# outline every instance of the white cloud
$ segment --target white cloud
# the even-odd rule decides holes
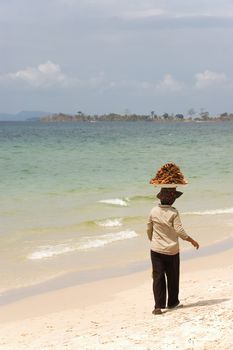
[[[18,82],[18,86],[21,86],[22,83],[35,88],[53,88],[62,87],[67,88],[88,89],[92,90],[105,89],[109,86],[109,82],[106,77],[104,72],[100,72],[95,75],[94,76],[80,79],[79,77],[70,77],[63,73],[59,64],[56,64],[50,61],[46,61],[48,62],[40,64],[36,67],[27,67],[27,68],[13,73],[9,73],[4,75],[0,75],[0,81],[1,85],[6,86],[10,83],[14,83]]]
[[[75,78],[72,79],[72,84],[68,84],[72,87],[82,89],[95,90],[106,89],[109,83],[106,76],[104,72],[101,71],[94,76],[92,77],[82,79],[73,77]]]
[[[34,87],[49,87],[54,85],[67,86],[70,80],[63,74],[59,65],[49,61],[48,62],[40,64],[36,67],[29,67],[23,70],[20,70],[14,73],[7,74],[11,80],[18,81],[23,81]]]
[[[164,91],[177,92],[182,90],[184,85],[183,83],[176,80],[170,74],[166,74],[161,81],[157,84],[156,85],[156,89],[160,91]]]
[[[28,67],[13,73],[11,73],[0,76],[0,82],[2,86],[18,82],[18,87],[24,84],[36,88],[57,88],[59,87],[84,90],[90,90],[98,92],[103,92],[109,90],[124,90],[130,93],[152,94],[163,93],[173,94],[174,93],[183,91],[184,87],[188,88],[188,85],[181,81],[175,79],[172,75],[167,73],[160,81],[155,81],[123,79],[121,80],[110,79],[103,71],[93,76],[80,79],[79,77],[69,77],[63,72],[59,64],[48,61],[46,63],[42,63],[35,67]],[[204,72],[195,74],[195,89],[200,90],[215,86],[222,85],[230,82],[224,73],[217,73],[206,69]]]
[[[143,89],[145,90],[154,88],[154,86],[153,84],[146,81],[127,80],[118,80],[114,81],[110,81],[108,85],[108,88],[112,89],[116,88],[117,89],[121,89],[121,88],[129,90],[133,90],[137,89],[141,90]]]
[[[104,72],[100,72],[94,77],[90,78],[86,80],[82,80],[84,81],[81,83],[81,81],[79,82],[85,86],[92,88],[100,87],[101,86],[105,86],[103,85],[107,84],[107,80]]]
[[[182,82],[175,80],[170,74],[166,74],[161,81],[157,82],[142,80],[116,80],[108,82],[109,81],[105,80],[105,88],[106,90],[111,89],[111,90],[116,89],[123,89],[129,92],[129,91],[138,93],[153,95],[158,93],[165,92],[172,94],[176,92],[180,92],[184,87],[186,85]]]
[[[206,70],[202,73],[197,73],[195,76],[196,81],[195,86],[195,88],[199,89],[203,89],[221,84],[221,85],[227,82],[227,79],[224,73],[217,73],[212,71]]]

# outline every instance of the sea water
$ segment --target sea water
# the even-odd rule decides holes
[[[233,122],[209,122],[205,123],[183,122],[171,123],[147,122],[45,123],[35,122],[7,123],[1,122],[0,127],[0,255],[1,290],[36,283],[72,271],[81,271],[99,268],[122,266],[126,263],[148,258],[149,247],[146,236],[146,224],[150,209],[155,205],[157,189],[148,182],[165,162],[175,162],[181,169],[190,184],[178,189],[184,192],[183,196],[174,204],[180,212],[186,231],[204,245],[227,238],[232,234],[233,224]],[[187,243],[182,243],[182,249],[187,247]]]

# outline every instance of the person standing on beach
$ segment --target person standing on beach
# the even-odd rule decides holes
[[[151,242],[151,259],[153,271],[153,291],[155,303],[153,314],[160,314],[163,312],[160,310],[166,308],[166,295],[168,295],[167,306],[168,309],[179,307],[179,281],[180,267],[179,244],[178,237],[189,242],[197,249],[199,248],[199,244],[187,234],[183,228],[178,211],[172,205],[182,194],[182,192],[177,191],[176,188],[162,188],[157,197],[160,201],[162,203],[152,209],[149,218],[147,226],[147,233],[148,237]]]

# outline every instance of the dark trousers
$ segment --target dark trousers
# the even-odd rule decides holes
[[[175,255],[168,255],[162,254],[152,251],[151,252],[151,258],[153,270],[153,291],[155,303],[155,308],[166,308],[166,294],[168,297],[167,306],[172,307],[180,303],[178,298],[179,292],[179,280],[180,258],[179,253]]]

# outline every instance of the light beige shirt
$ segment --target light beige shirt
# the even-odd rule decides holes
[[[178,239],[179,237],[185,240],[189,237],[183,228],[178,211],[173,207],[169,205],[158,205],[152,209],[149,218],[147,225],[147,235],[151,242],[151,250],[160,253],[168,255],[176,255],[179,251],[179,243]]]

